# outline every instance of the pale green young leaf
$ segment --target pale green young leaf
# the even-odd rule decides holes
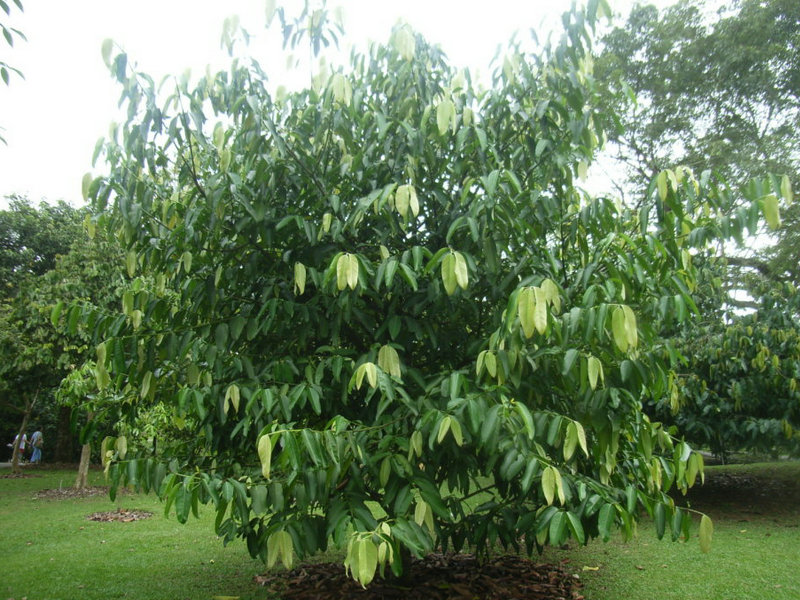
[[[615,344],[621,352],[626,352],[629,346],[628,337],[626,330],[625,313],[620,305],[614,308],[612,315],[612,333]]]
[[[547,300],[553,308],[553,312],[556,314],[560,313],[561,305],[561,299],[558,286],[550,279],[544,279],[540,286]]]
[[[122,435],[117,438],[115,444],[115,449],[120,459],[124,460],[127,454],[127,450],[128,448],[126,436]]]
[[[373,579],[375,575],[377,567],[377,548],[370,538],[362,538],[358,547],[358,565],[356,578],[363,587],[366,587]]]
[[[629,305],[623,305],[622,310],[624,314],[624,329],[629,348],[636,348],[638,345],[638,327],[635,314]]]
[[[400,363],[398,352],[391,346],[385,345],[379,350],[378,359],[378,366],[384,371],[390,375],[397,378],[401,378]]]
[[[547,301],[545,293],[541,288],[533,288],[534,302],[534,307],[533,318],[536,331],[540,334],[544,334],[547,329],[548,316],[547,309]]]
[[[488,350],[485,357],[485,364],[488,374],[494,379],[497,375],[497,360],[494,352]]]
[[[450,426],[450,430],[453,436],[454,440],[459,447],[463,445],[463,434],[460,422],[456,418],[451,418]]]
[[[781,195],[788,205],[793,202],[793,192],[790,178],[786,175],[783,175],[781,179],[781,183],[780,187]]]
[[[457,284],[455,270],[455,258],[453,253],[448,253],[443,259],[441,265],[441,274],[445,290],[448,296],[454,294]]]
[[[358,260],[356,256],[352,254],[347,255],[347,285],[353,290],[355,289],[358,283],[359,269],[359,265]]]
[[[268,433],[260,437],[257,444],[257,451],[262,467],[262,474],[265,479],[270,479],[272,448],[271,436]]]
[[[407,219],[410,201],[410,185],[400,185],[396,190],[394,199],[395,207],[398,213],[404,220]]]
[[[296,262],[294,266],[294,290],[296,295],[301,295],[305,292],[306,276],[306,268],[301,262]]]
[[[535,294],[533,288],[525,287],[520,292],[518,298],[518,313],[523,332],[526,338],[530,338],[536,329],[535,322],[535,313],[536,305]]]
[[[778,198],[773,194],[769,194],[762,199],[763,212],[768,225],[773,230],[780,229],[781,223]]]
[[[369,385],[373,388],[377,388],[377,371],[376,366],[373,362],[368,362],[363,365]]]
[[[454,252],[454,271],[456,282],[461,289],[466,289],[468,285],[468,271],[466,262],[462,254],[458,252]]]
[[[339,291],[343,291],[348,284],[349,256],[348,254],[341,254],[338,259],[336,265],[337,287]]]
[[[135,251],[132,250],[126,253],[126,269],[129,277],[134,277],[136,272],[137,256]]]
[[[452,419],[451,419],[450,415],[446,416],[440,421],[438,430],[437,441],[440,444],[446,436],[450,428]]]
[[[593,390],[597,388],[598,378],[602,379],[602,365],[599,359],[594,356],[590,356],[587,360],[587,369],[589,385]]]
[[[436,112],[437,126],[440,135],[444,135],[447,132],[455,118],[455,106],[451,99],[444,99],[437,106]]]
[[[544,492],[545,499],[548,505],[552,505],[555,497],[555,479],[554,468],[551,466],[547,466],[542,473],[541,483],[543,494]]]
[[[575,422],[571,422],[567,425],[566,434],[563,446],[563,453],[564,461],[568,461],[571,459],[578,444],[578,437],[577,430],[575,426]]]
[[[667,174],[666,171],[661,171],[656,178],[656,182],[659,196],[662,202],[666,200],[668,192]]]
[[[82,179],[82,187],[81,185],[82,192],[82,196],[85,202],[89,202],[89,197],[90,187],[92,183],[93,179],[91,173],[85,173]]]

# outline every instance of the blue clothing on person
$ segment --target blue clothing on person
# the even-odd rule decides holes
[[[30,461],[31,464],[35,464],[41,462],[41,448],[43,444],[43,436],[40,430],[36,430],[33,434],[30,440],[30,443],[33,449]]]

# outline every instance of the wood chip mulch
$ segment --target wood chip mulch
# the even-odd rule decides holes
[[[544,565],[516,556],[500,556],[480,563],[472,554],[433,554],[421,560],[413,560],[408,577],[402,581],[376,579],[365,589],[347,575],[342,565],[330,563],[304,564],[288,572],[255,577],[256,582],[268,588],[270,592],[284,600],[341,600],[353,598],[368,600],[582,600],[584,596],[580,593],[581,584],[578,578],[556,565]]]
[[[67,487],[55,489],[44,489],[36,493],[36,498],[41,499],[54,499],[59,500],[103,496],[109,496],[109,488],[104,486],[89,486],[79,489],[72,487]],[[124,492],[121,489],[119,493]]]
[[[97,512],[87,516],[87,519],[93,521],[106,522],[110,522],[114,521],[119,522],[131,522],[146,519],[151,517],[153,513],[148,511],[124,509],[121,508],[113,511]]]

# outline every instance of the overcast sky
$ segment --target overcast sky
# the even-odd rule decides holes
[[[102,61],[100,49],[104,39],[111,38],[128,53],[129,59],[157,80],[166,75],[179,74],[190,68],[195,76],[203,73],[207,64],[219,70],[230,60],[219,44],[225,18],[238,14],[242,25],[259,38],[251,48],[267,72],[279,78],[284,71],[285,57],[269,49],[269,37],[276,38],[278,28],[264,29],[266,0],[22,0],[25,12],[13,11],[10,24],[26,33],[28,42],[18,41],[12,49],[0,44],[0,59],[24,71],[25,80],[13,77],[9,88],[0,83],[0,127],[8,145],[0,147],[0,207],[5,207],[8,194],[27,195],[32,201],[64,199],[76,205],[81,204],[80,181],[86,171],[102,172],[102,167],[91,169],[91,158],[96,141],[106,133],[109,124],[116,119],[119,92]],[[329,6],[342,5],[345,17],[346,43],[364,49],[368,40],[385,41],[398,19],[407,22],[446,51],[454,64],[488,72],[488,65],[498,46],[505,44],[514,31],[534,28],[541,36],[558,27],[560,14],[570,6],[571,0],[493,0],[489,3],[469,0],[329,0]],[[634,0],[610,0],[615,10],[627,11]],[[288,10],[301,5],[300,0],[283,1]]]

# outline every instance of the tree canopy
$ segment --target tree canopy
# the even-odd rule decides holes
[[[715,177],[678,169],[659,173],[635,208],[581,191],[578,183],[615,121],[592,73],[591,32],[603,3],[590,2],[588,10],[566,14],[563,38],[533,55],[512,47],[485,91],[406,25],[395,28],[390,42],[353,55],[348,67],[319,72],[306,90],[270,93],[268,76],[255,61],[233,60],[230,70],[180,82],[166,94],[107,43],[104,55],[122,90],[128,118],[102,146],[109,173],[84,181],[96,225],[122,242],[130,285],[121,298],[122,313],[87,307],[83,316],[95,326],[98,384],[119,390],[128,419],[159,402],[170,408],[174,423],[195,433],[182,447],[168,454],[130,448],[122,436],[103,447],[112,481],[156,490],[183,522],[201,502],[215,506],[217,532],[227,540],[244,537],[252,555],[285,563],[333,545],[346,549],[346,568],[364,585],[387,567],[400,574],[405,555],[474,544],[480,554],[496,543],[533,550],[572,539],[608,538],[616,526],[631,534],[642,507],[654,518],[656,533],[677,539],[690,528],[690,514],[667,494],[673,486],[685,491],[702,473],[702,457],[643,413],[642,402],[675,400],[677,354],[663,337],[691,314],[696,276],[692,254],[753,224],[771,205],[758,199],[780,191],[770,179],[757,182],[747,205]],[[703,517],[699,534],[704,550],[710,542],[710,519]]]

